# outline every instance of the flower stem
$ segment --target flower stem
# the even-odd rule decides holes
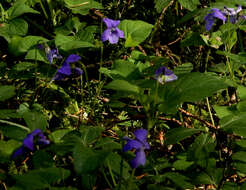
[[[136,169],[135,168],[132,170],[131,179],[133,179],[135,175],[135,171]]]
[[[42,2],[42,0],[40,0],[40,2],[39,3],[41,7],[46,19],[48,20],[48,16]]]
[[[206,100],[209,113],[211,121],[213,126],[215,126],[215,125],[213,117],[211,110],[209,100],[207,96],[206,99]]]
[[[111,176],[114,186],[117,186],[117,184],[115,180],[114,175],[112,171],[111,166],[108,161],[107,159],[107,163],[109,171],[109,172]]]
[[[114,189],[113,188],[106,175],[103,169],[102,168],[102,173],[107,183],[110,188],[110,189]]]
[[[10,125],[15,126],[22,129],[27,130],[25,131],[30,132],[30,129],[22,125],[12,122],[4,120],[0,120],[0,123],[4,123]]]

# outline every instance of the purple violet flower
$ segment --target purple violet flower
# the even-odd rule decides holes
[[[178,77],[170,70],[166,67],[164,66],[162,66],[158,68],[155,72],[155,76],[154,78],[159,81],[162,85],[163,84],[167,82],[170,82],[178,79]]]
[[[54,63],[53,62],[53,60],[54,58],[61,59],[62,57],[59,53],[57,48],[53,49],[51,49],[48,47],[49,48],[45,48],[46,56],[50,64]]]
[[[234,24],[237,22],[237,15],[241,10],[242,12],[242,7],[240,6],[239,5],[236,11],[234,8],[230,8],[224,7],[224,14],[228,17],[229,15],[229,21]]]
[[[143,164],[144,167],[146,160],[146,158],[144,150],[146,149],[150,149],[150,146],[147,141],[147,135],[148,131],[144,129],[139,129],[134,132],[135,138],[136,136],[135,140],[134,140],[130,138],[126,137],[122,138],[127,141],[127,142],[123,148],[123,152],[129,151],[133,149],[136,149],[136,156],[130,163],[132,168],[136,168]]]
[[[70,63],[71,63],[79,61],[82,58],[79,56],[74,54],[70,54],[72,55],[69,55],[67,59],[65,60],[63,64],[58,70],[56,74],[52,79],[53,80],[59,80],[63,79],[68,76],[69,76],[73,73],[77,76],[81,75],[82,74],[82,70],[81,69],[76,67],[77,68],[71,69],[69,62]]]
[[[224,7],[224,10],[222,11],[216,8],[211,9],[211,12],[204,17],[204,19],[206,22],[206,23],[205,27],[207,31],[209,31],[214,23],[216,19],[217,18],[223,21],[224,23],[228,21],[228,18],[230,23],[235,24],[238,20],[239,19],[245,19],[245,16],[239,16],[238,18],[238,13],[243,10],[241,6],[238,6],[236,10],[234,8],[230,8]]]
[[[13,153],[12,158],[13,159],[19,156],[29,152],[35,150],[35,144],[42,146],[50,144],[50,141],[46,139],[46,138],[43,133],[40,129],[35,129],[34,131],[27,135],[25,139],[23,141],[23,145],[19,148]]]
[[[206,22],[206,23],[205,27],[208,32],[211,29],[213,24],[214,24],[216,18],[217,18],[223,21],[224,23],[226,20],[226,18],[223,12],[216,8],[212,8],[214,9],[211,9],[211,13],[207,14],[204,18],[204,19]]]
[[[118,43],[119,38],[124,38],[124,32],[117,27],[120,23],[120,20],[113,20],[108,18],[104,18],[103,21],[106,24],[107,28],[103,33],[101,37],[101,40],[104,42],[108,40],[111,44],[115,44]]]

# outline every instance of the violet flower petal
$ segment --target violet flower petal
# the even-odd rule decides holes
[[[23,141],[23,146],[31,150],[32,152],[34,149],[34,135],[32,134],[28,134],[24,140]]]
[[[108,27],[106,28],[111,28],[116,27],[120,24],[120,20],[113,20],[108,18],[104,18],[103,21],[106,25]]]
[[[141,165],[143,165],[144,166],[146,161],[146,157],[145,154],[144,149],[140,148],[142,149],[138,149],[136,152],[136,157],[132,160],[131,160],[130,164],[132,168],[136,168],[140,166]]]
[[[59,56],[58,50],[56,47],[55,49],[49,50],[46,54],[46,56],[50,64],[54,63],[53,62],[54,57],[55,58],[60,59],[63,57],[60,55]]]
[[[112,44],[114,44],[118,43],[119,38],[119,34],[115,31],[112,32],[111,30],[111,33],[108,37],[109,42]]]
[[[104,42],[108,40],[109,40],[110,32],[111,34],[111,29],[106,29],[103,33],[101,37],[102,42]]]
[[[227,20],[226,19],[226,18],[223,13],[223,12],[216,8],[212,8],[214,9],[211,9],[213,17],[217,18],[223,21]]]
[[[217,8],[213,8],[212,10],[211,8],[211,13],[207,14],[204,18],[204,19],[206,22],[206,23],[205,27],[208,32],[212,27],[213,23],[214,25],[215,19],[216,18],[217,18],[225,22],[226,21],[226,17],[224,16],[223,12],[222,12],[218,9]]]
[[[81,57],[75,54],[70,54],[67,58],[64,63],[71,63],[79,61],[81,58]]]
[[[162,66],[158,68],[155,72],[155,76],[154,78],[160,82],[162,85],[165,82],[170,82],[178,79],[178,77],[170,70],[166,67],[164,66]]]
[[[20,156],[28,152],[28,149],[22,145],[21,147],[14,151],[13,155],[12,153],[11,159],[15,159],[15,158]]]
[[[131,140],[127,140],[127,142],[123,148],[123,152],[124,152],[134,149],[139,149],[144,146],[143,145],[141,142],[140,142],[136,140],[130,139]]]
[[[215,21],[215,20],[212,14],[210,12],[209,14],[205,16],[204,20],[206,21],[205,27],[208,32],[212,27]]]
[[[58,69],[57,73],[60,73],[64,75],[71,75],[71,68],[69,63],[65,62],[64,62],[62,66]]]
[[[134,134],[136,138],[137,139],[141,142],[143,142],[147,140],[147,136],[148,132],[146,129],[138,129],[134,131]]]
[[[83,72],[80,68],[76,67],[72,69],[72,73],[77,76],[80,76]]]
[[[68,75],[65,75],[61,73],[58,73],[57,71],[56,75],[51,79],[54,80],[58,81],[63,79]]]
[[[124,33],[123,31],[118,28],[115,28],[115,29],[118,34],[119,38],[125,38]]]

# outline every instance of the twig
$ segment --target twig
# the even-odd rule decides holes
[[[164,15],[166,11],[168,8],[169,7],[174,3],[174,0],[170,1],[170,2],[167,6],[163,8],[162,12],[157,22],[159,28],[161,22],[164,17]]]
[[[89,9],[96,15],[101,18],[102,18],[106,17],[98,10],[94,8]]]
[[[147,56],[146,52],[145,51],[142,47],[143,46],[138,45],[139,50],[146,56]]]
[[[182,122],[174,118],[169,118],[161,117],[162,116],[158,117],[158,119],[167,121],[171,121],[176,123],[181,126],[184,124],[186,128],[190,128],[189,124],[186,122],[182,123]]]
[[[74,5],[69,6],[70,8],[74,8],[83,6],[89,4],[89,2],[85,2],[83,3],[82,3]]]
[[[179,111],[183,113],[187,116],[191,117],[203,123],[209,127],[214,129],[218,129],[219,127],[218,125],[217,127],[210,123],[202,119],[198,116],[196,116],[181,108],[179,108]]]
[[[170,42],[167,44],[168,46],[172,45],[182,39],[186,34],[188,30],[185,30],[183,34],[175,40],[171,42]]]

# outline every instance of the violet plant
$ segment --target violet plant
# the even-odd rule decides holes
[[[216,20],[217,19],[219,19],[223,21],[223,23],[227,22],[229,18],[229,23],[230,21],[233,25],[234,24],[240,19],[245,19],[245,16],[238,16],[238,13],[242,11],[242,7],[240,6],[238,6],[236,10],[234,8],[230,8],[224,7],[224,9],[223,11],[217,8],[212,8],[208,14],[204,17],[204,19],[206,23],[205,27],[207,31],[211,30],[212,27]]]
[[[131,150],[134,149],[136,150],[136,157],[130,162],[132,168],[136,168],[140,166],[140,165],[144,166],[146,162],[146,158],[145,151],[143,150],[150,149],[150,147],[147,141],[147,137],[148,131],[144,129],[137,129],[136,131],[135,129],[134,136],[137,138],[133,139],[126,137],[122,138],[127,141],[123,148],[123,152],[126,152]]]
[[[70,63],[73,63],[78,61],[82,58],[80,56],[73,54],[72,54],[68,56],[62,65],[57,71],[55,75],[52,79],[53,80],[60,80],[65,79],[63,78],[70,76],[73,72],[76,76],[80,76],[82,74],[82,70],[80,68],[76,67],[72,69],[71,68]]]
[[[171,82],[178,79],[178,77],[170,70],[166,67],[164,66],[162,66],[158,68],[155,72],[155,78],[159,83],[164,84],[164,83]]]
[[[46,146],[46,145],[50,144],[50,141],[46,139],[46,138],[43,133],[42,130],[38,129],[35,129],[34,131],[28,134],[27,135],[23,141],[23,145],[15,151],[12,155],[12,159],[14,159],[22,155],[35,150],[35,146],[38,145],[42,147],[42,146]]]
[[[150,1],[101,1],[97,0],[27,1],[8,0],[0,3],[0,95],[0,189],[36,190],[43,189],[108,189],[112,190],[167,189],[246,189],[245,178],[246,174],[245,91],[245,25],[243,13],[246,4],[241,1],[183,1],[160,0]],[[199,21],[206,7],[222,7],[222,9],[212,8],[204,18],[206,23],[205,28],[209,32],[218,20],[223,24],[218,31],[209,33],[200,29]],[[83,69],[76,67],[78,60]],[[42,42],[39,47],[42,51],[37,51],[37,45]],[[133,134],[128,137],[123,137],[124,134]],[[85,72],[85,80],[81,75]],[[22,139],[22,145],[17,144]]]
[[[107,28],[102,34],[101,39],[104,42],[108,40],[111,44],[117,44],[119,40],[119,38],[124,38],[124,32],[118,28],[119,23],[120,25],[120,20],[113,20],[108,18],[104,18],[103,21],[106,24]]]

